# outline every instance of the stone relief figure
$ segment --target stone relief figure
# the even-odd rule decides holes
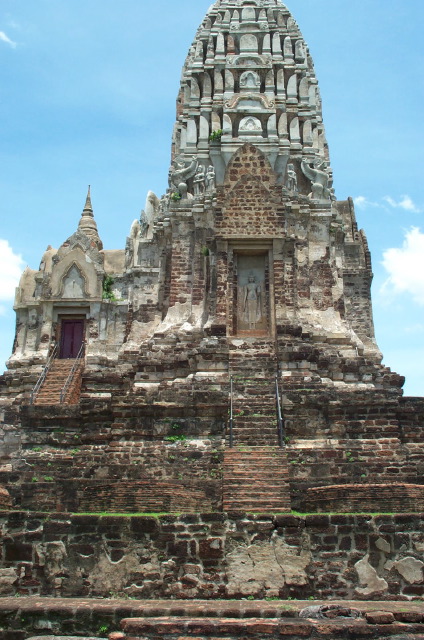
[[[326,170],[326,162],[317,157],[311,166],[303,159],[301,164],[302,170],[305,176],[311,180],[312,184],[312,190],[309,197],[314,200],[328,200],[330,196],[330,192],[328,187],[329,183],[329,176]]]
[[[216,175],[215,170],[213,165],[209,165],[209,166],[206,173],[205,180],[206,190],[207,192],[211,192],[215,190],[216,182]]]
[[[186,194],[188,188],[187,181],[195,175],[197,169],[198,163],[196,156],[193,156],[190,162],[181,157],[176,158],[170,170],[170,179],[169,184],[170,188],[180,192],[182,196],[184,190]]]
[[[262,318],[262,293],[261,286],[256,282],[256,278],[252,273],[248,279],[248,283],[243,288],[243,313],[244,317],[243,320],[249,325],[249,329],[255,329],[257,324]]]
[[[287,169],[287,173],[286,186],[288,190],[294,193],[297,193],[298,189],[297,184],[297,176],[293,163],[289,163]]]
[[[205,169],[203,165],[199,164],[196,171],[195,175],[193,179],[193,183],[194,195],[198,196],[204,193],[205,187]]]

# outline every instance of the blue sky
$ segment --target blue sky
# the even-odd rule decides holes
[[[123,248],[132,220],[140,215],[149,188],[161,195],[166,189],[172,128],[181,68],[197,28],[210,4],[207,0],[158,0],[154,3],[133,0],[4,0],[0,6],[0,274],[0,364],[10,355],[14,332],[13,291],[18,273],[27,265],[36,269],[47,244],[57,247],[75,230],[84,203],[88,183],[92,185],[93,208],[105,248]],[[424,314],[424,194],[420,187],[424,151],[422,122],[424,49],[422,34],[424,7],[423,0],[288,0],[286,4],[299,24],[313,56],[320,85],[337,198],[355,198],[359,226],[365,228],[372,254],[374,271],[373,299],[377,339],[387,366],[407,377],[406,394],[424,396]]]

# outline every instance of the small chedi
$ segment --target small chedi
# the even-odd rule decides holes
[[[423,399],[402,397],[403,378],[381,364],[382,356],[375,340],[370,290],[373,270],[365,233],[358,229],[352,199],[337,201],[323,121],[320,95],[310,52],[292,15],[279,0],[218,0],[209,10],[196,35],[185,62],[178,96],[167,191],[161,198],[149,191],[140,219],[133,221],[123,249],[103,250],[89,192],[76,231],[57,249],[48,247],[37,270],[25,269],[16,294],[16,339],[1,382],[0,469],[3,509],[63,513],[140,513],[205,514],[204,528],[232,513],[281,514],[277,532],[288,526],[289,512],[424,512]],[[313,554],[302,532],[297,551],[290,552],[286,542],[279,540],[280,556],[294,566],[292,578],[268,588],[258,575],[250,586],[254,593],[277,595],[315,579],[307,570]],[[372,553],[356,557],[359,589],[339,587],[338,595],[369,596],[397,590],[387,576],[402,559],[387,556],[386,579],[376,574]],[[250,594],[247,578],[233,575],[219,584],[218,594]],[[412,566],[421,579],[398,583],[412,596],[422,589],[422,563],[413,553]],[[135,593],[179,596],[184,587],[162,587]],[[215,559],[226,556],[212,526],[210,547]],[[214,587],[203,592],[193,585],[185,594],[218,595]],[[231,542],[232,566],[244,563],[242,551],[238,560]],[[356,548],[346,538],[340,554]],[[390,553],[383,538],[378,553]],[[327,580],[322,592],[334,593]]]

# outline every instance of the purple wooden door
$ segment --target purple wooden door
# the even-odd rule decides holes
[[[72,358],[76,358],[83,342],[84,320],[62,320],[61,329],[61,335],[60,358],[65,359]]]

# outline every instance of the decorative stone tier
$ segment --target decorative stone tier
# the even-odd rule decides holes
[[[389,512],[394,511],[399,513],[424,512],[424,485],[394,484],[359,484],[357,485],[337,485],[312,488],[307,490],[307,504],[311,511],[324,512],[348,512],[352,513],[365,512]]]
[[[136,516],[109,516],[0,512],[2,537],[0,543],[0,596],[27,595],[43,595],[69,597],[108,597],[112,594],[129,598],[215,599],[262,598],[388,600],[422,600],[424,593],[424,563],[422,559],[424,544],[424,514],[409,514],[390,516],[319,515],[305,516],[282,515],[277,517],[240,513],[150,517]]]

